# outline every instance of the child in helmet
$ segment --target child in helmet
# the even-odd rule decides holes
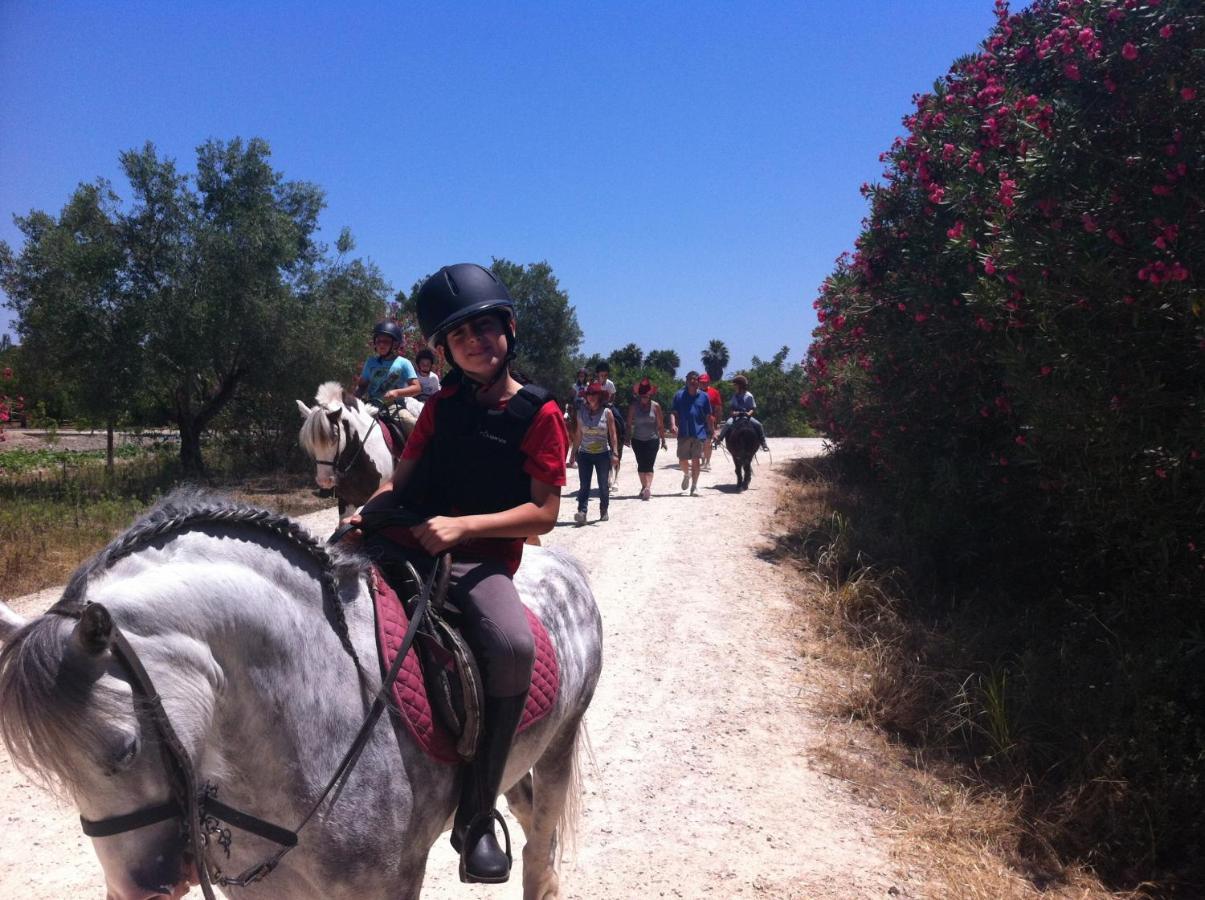
[[[515,354],[514,302],[494,272],[472,263],[445,266],[425,281],[416,295],[417,316],[430,346],[441,346],[452,369],[439,392],[428,400],[392,476],[363,508],[367,512],[402,505],[431,517],[424,524],[403,531],[400,540],[432,555],[453,550],[451,593],[463,615],[462,631],[478,659],[485,687],[484,730],[476,757],[465,772],[452,837],[453,847],[461,853],[460,879],[469,882],[497,883],[507,881],[511,862],[494,833],[494,808],[512,741],[524,710],[534,659],[534,640],[512,578],[520,562],[525,538],[549,532],[557,522],[568,438],[560,407],[545,389],[519,383],[509,365]],[[359,525],[359,515],[347,521]]]
[[[439,376],[433,372],[433,368],[436,358],[434,352],[429,348],[423,348],[416,355],[415,360],[418,371],[417,375],[420,388],[417,400],[424,403],[438,392],[441,386]]]
[[[416,372],[411,362],[397,353],[402,341],[402,329],[394,322],[382,321],[373,328],[373,345],[377,355],[367,357],[357,382],[355,394],[379,406],[400,402],[409,397],[417,396],[421,390]]]

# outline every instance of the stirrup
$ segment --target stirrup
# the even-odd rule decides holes
[[[495,807],[490,810],[476,814],[470,821],[465,829],[465,839],[460,850],[459,875],[461,883],[504,883],[508,881],[510,872],[513,868],[513,859],[511,843],[508,828],[504,819]],[[469,839],[476,826],[484,819],[490,818],[501,826],[505,844],[504,851],[507,862],[507,871],[499,878],[490,878],[480,877],[469,872],[466,865],[466,858],[475,842]]]

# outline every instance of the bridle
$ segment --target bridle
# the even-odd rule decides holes
[[[336,481],[350,471],[364,450],[373,429],[379,425],[379,417],[373,416],[373,421],[363,438],[357,441],[358,435],[353,434],[351,427],[345,418],[340,414],[337,421],[341,428],[337,428],[334,457],[329,460],[315,458],[315,462],[321,465],[329,465],[332,469]],[[354,448],[354,452],[351,457],[344,465],[340,466],[339,461],[342,456]],[[343,438],[344,434],[346,438],[345,446]]]
[[[413,606],[408,627],[397,654],[361,726],[335,772],[300,823],[293,830],[271,823],[218,801],[216,785],[208,781],[199,786],[191,758],[175,730],[150,677],[133,648],[116,623],[111,627],[110,650],[125,670],[135,694],[141,698],[160,737],[160,746],[171,789],[171,797],[167,802],[99,820],[80,819],[83,832],[90,837],[107,837],[131,831],[174,818],[179,820],[180,833],[192,858],[205,900],[216,900],[211,883],[224,887],[245,887],[266,878],[298,843],[298,835],[358,761],[379,718],[389,702],[390,692],[434,596],[442,597],[447,589],[450,571],[450,556],[441,553],[427,578],[415,580],[422,586]],[[260,836],[281,846],[279,850],[236,875],[225,875],[217,865],[211,877],[204,853],[212,836],[229,858],[232,841],[231,830],[222,824]],[[389,524],[414,525],[426,519],[404,510],[392,510],[377,516],[381,521],[363,530],[375,530]],[[79,620],[83,610],[53,608],[51,612]],[[336,543],[351,526],[345,526],[333,534],[329,542]]]

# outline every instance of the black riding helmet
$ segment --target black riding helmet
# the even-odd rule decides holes
[[[384,335],[392,338],[396,344],[401,344],[403,339],[403,335],[400,327],[397,323],[389,321],[383,321],[376,324],[373,329],[372,335],[374,339],[379,335]]]
[[[446,350],[446,334],[463,322],[484,312],[495,311],[503,318],[508,340],[508,360],[515,356],[514,303],[506,287],[492,271],[474,263],[462,263],[444,267],[429,277],[418,290],[416,297],[416,308],[419,325],[430,347],[445,346],[445,357],[453,366],[456,362]]]

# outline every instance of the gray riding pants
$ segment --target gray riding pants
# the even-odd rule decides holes
[[[535,651],[534,641],[526,615],[513,581],[505,566],[495,562],[453,561],[449,589],[451,598],[463,615],[461,630],[482,669],[485,695],[493,697],[506,698],[525,693],[530,687]]]

